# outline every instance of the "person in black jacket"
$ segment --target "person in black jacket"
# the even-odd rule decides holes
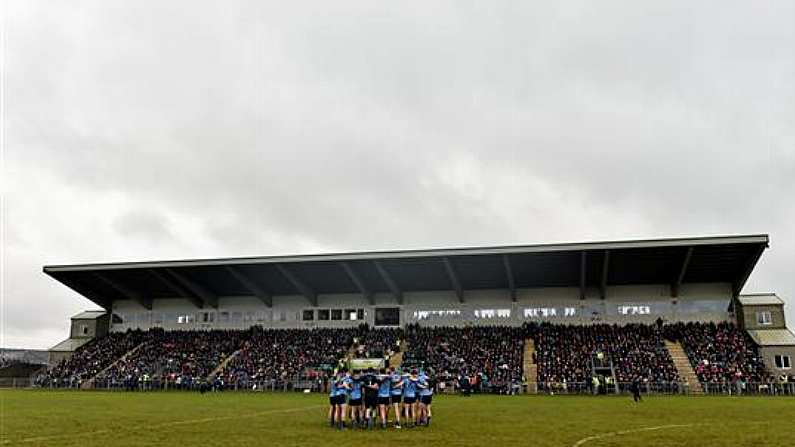
[[[640,378],[639,376],[635,376],[632,381],[630,387],[630,389],[633,395],[633,398],[634,402],[638,402],[642,401],[641,395],[640,393],[641,387]]]

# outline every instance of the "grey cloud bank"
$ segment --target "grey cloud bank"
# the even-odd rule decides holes
[[[537,2],[497,6],[465,2],[405,2],[387,5],[368,2],[79,2],[75,4],[11,0],[4,5],[4,104],[2,346],[48,347],[66,336],[68,316],[93,305],[40,273],[43,264],[547,242],[769,232],[772,242],[745,291],[775,291],[789,302],[789,320],[795,323],[795,6],[790,2],[667,2],[657,6],[638,2]]]

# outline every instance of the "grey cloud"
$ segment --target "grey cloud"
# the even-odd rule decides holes
[[[19,267],[4,286],[7,318],[26,322],[4,333],[37,346],[53,341],[24,335],[36,323],[22,317],[38,305],[63,300],[86,306],[40,274],[41,263],[60,262],[225,256],[317,251],[540,242],[753,232],[770,232],[773,245],[749,283],[749,290],[776,290],[791,301],[795,294],[790,268],[795,262],[795,181],[795,11],[792,3],[667,2],[656,5],[634,2],[531,2],[497,5],[472,2],[377,4],[370,2],[233,2],[217,3],[80,1],[80,8],[47,2],[10,0],[7,23],[6,173],[12,180],[7,221],[17,243],[6,242],[8,260]],[[69,315],[61,306],[47,326]],[[86,243],[86,225],[95,231]],[[34,210],[27,203],[51,204]]]

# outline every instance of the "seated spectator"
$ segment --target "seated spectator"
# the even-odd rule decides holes
[[[699,380],[703,384],[733,383],[738,381],[747,382],[765,382],[769,375],[754,343],[746,333],[731,322],[711,323],[700,323],[693,322],[667,325],[663,328],[667,339],[681,343]]]

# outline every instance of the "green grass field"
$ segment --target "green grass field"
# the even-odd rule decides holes
[[[224,393],[200,395],[196,393],[149,393],[55,392],[24,390],[1,390],[0,395],[0,437],[3,445],[36,446],[170,446],[182,445],[223,446],[269,445],[354,446],[384,445],[423,446],[482,446],[487,445],[582,446],[792,446],[795,426],[795,398],[712,397],[652,397],[637,406],[628,397],[518,396],[435,397],[433,425],[429,428],[340,432],[327,427],[325,422],[326,398],[318,394],[246,393]]]

